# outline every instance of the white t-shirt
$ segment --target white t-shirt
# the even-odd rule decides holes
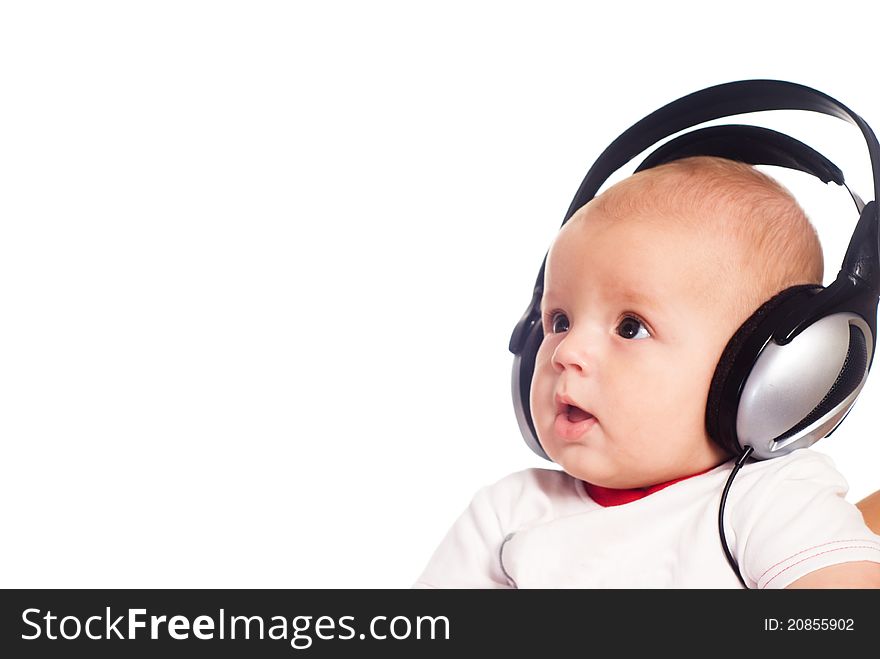
[[[583,482],[557,470],[535,468],[514,473],[478,491],[435,552],[413,588],[741,588],[741,584],[724,555],[718,530],[718,511],[721,495],[734,463],[729,461],[703,474],[682,480],[624,505],[602,507],[589,496]],[[808,449],[800,449],[780,458],[746,463],[735,477],[725,505],[725,532],[730,549],[749,588],[782,588],[808,573],[833,564],[854,561],[880,562],[880,537],[868,529],[858,508],[844,499],[848,486],[827,455]]]

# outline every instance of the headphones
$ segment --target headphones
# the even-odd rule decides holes
[[[610,144],[590,168],[571,203],[562,224],[593,197],[606,180],[629,161],[663,139],[707,121],[752,112],[789,109],[813,111],[837,117],[858,126],[867,142],[872,167],[875,199],[866,204],[845,183],[841,170],[812,148],[782,133],[750,125],[720,125],[688,132],[660,146],[641,163],[636,172],[682,158],[700,155],[715,156],[752,164],[775,165],[803,171],[847,188],[860,215],[837,277],[828,287],[813,284],[788,287],[759,306],[731,337],[716,367],[707,398],[705,424],[710,437],[738,458],[737,470],[751,453],[756,460],[777,457],[811,444],[832,433],[849,413],[866,380],[874,356],[880,274],[877,192],[880,187],[880,146],[872,130],[864,120],[835,99],[809,87],[778,80],[747,80],[710,87],[667,104],[633,125]],[[544,283],[545,254],[528,308],[514,329],[508,346],[513,355],[512,396],[518,424],[527,445],[538,455],[549,460],[536,434],[530,408],[530,391],[536,355],[543,338],[540,307]]]

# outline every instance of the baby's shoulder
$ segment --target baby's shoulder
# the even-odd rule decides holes
[[[475,497],[493,509],[502,518],[510,519],[544,515],[558,509],[566,503],[578,499],[577,480],[563,471],[559,470],[539,468],[530,468],[512,473],[482,488]]]
[[[809,448],[801,448],[781,457],[760,461],[744,466],[741,475],[737,477],[733,486],[743,498],[766,502],[795,491],[801,496],[807,496],[810,492],[832,494],[843,497],[849,489],[846,479],[836,467],[831,457],[825,454]]]
[[[743,480],[750,478],[769,480],[789,480],[814,479],[832,481],[837,481],[843,478],[830,456],[810,448],[801,448],[781,457],[759,461],[746,465],[743,469]]]

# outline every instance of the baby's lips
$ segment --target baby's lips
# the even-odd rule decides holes
[[[578,409],[589,417],[595,417],[595,415],[587,409],[579,404],[569,396],[564,394],[557,394],[555,395],[556,407],[556,414],[568,413],[570,408],[573,407]]]

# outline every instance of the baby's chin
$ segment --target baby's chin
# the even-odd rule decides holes
[[[581,444],[554,445],[551,458],[563,471],[574,478],[599,486],[614,489],[628,489],[649,486],[655,484],[661,480],[657,474],[636,473],[634,466],[624,467],[620,463],[610,460],[603,454],[592,447]]]
[[[552,447],[551,459],[568,474],[577,479],[605,487],[626,487],[622,485],[609,484],[620,482],[620,468],[609,463],[601,454],[582,444],[565,443],[561,444],[558,443]]]

